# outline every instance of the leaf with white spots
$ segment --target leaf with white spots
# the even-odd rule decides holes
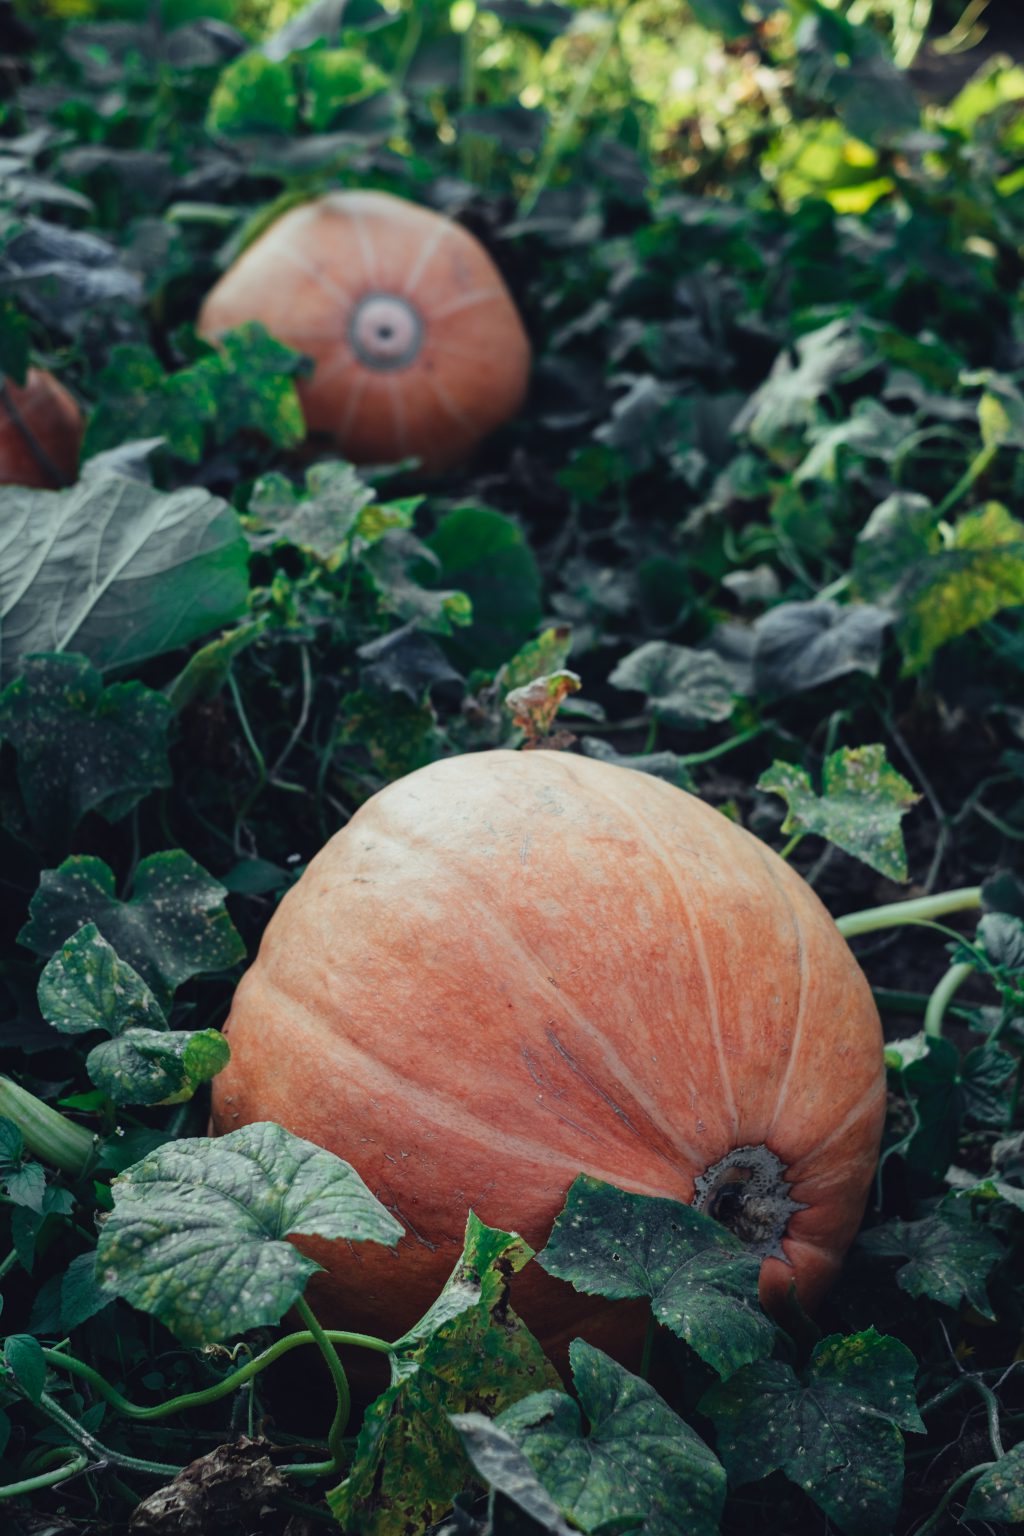
[[[789,810],[782,827],[783,835],[812,833],[824,838],[889,879],[906,881],[907,865],[901,826],[902,817],[920,798],[905,779],[886,761],[884,746],[877,744],[858,748],[842,748],[825,758],[822,796],[816,795],[808,773],[794,765],[777,761],[760,777],[757,788],[782,796]]]
[[[997,1521],[1013,1527],[1024,1524],[1024,1441],[1014,1447],[982,1475],[972,1489],[964,1511],[964,1519],[971,1521]]]
[[[687,728],[707,722],[723,722],[733,714],[735,689],[732,676],[725,664],[714,652],[693,650],[667,641],[656,640],[645,643],[622,659],[611,673],[608,681],[616,688],[641,692],[647,696],[649,709],[654,716],[670,725]]]
[[[128,1029],[166,1030],[168,1023],[152,992],[135,970],[123,961],[93,923],[87,923],[67,939],[46,965],[39,980],[38,999],[40,1010],[49,1023],[65,1034],[83,1034],[99,1029],[116,1036]]]
[[[652,1387],[579,1338],[569,1348],[578,1403],[559,1390],[536,1393],[504,1410],[495,1421],[522,1448],[540,1483],[566,1517],[584,1532],[642,1530],[645,1536],[716,1536],[724,1503],[726,1478],[720,1462],[704,1442],[663,1400]],[[589,1433],[584,1433],[581,1411],[589,1423]]]
[[[583,1174],[576,1179],[538,1262],[549,1273],[570,1282],[578,1291],[616,1299],[649,1297],[655,1318],[685,1340],[703,1360],[722,1376],[771,1353],[775,1330],[757,1303],[760,1263],[726,1227],[686,1205],[674,1201],[628,1193]]]
[[[163,1145],[112,1182],[114,1208],[101,1227],[97,1252],[97,1273],[107,1291],[154,1315],[186,1344],[216,1343],[279,1320],[302,1293],[310,1275],[320,1267],[286,1240],[291,1234],[394,1244],[404,1229],[375,1198],[349,1163],[269,1122],[259,1122],[217,1139],[184,1139]]]
[[[718,1450],[732,1483],[743,1485],[780,1470],[808,1494],[846,1536],[875,1536],[890,1529],[901,1502],[904,1462],[903,1430],[924,1432],[914,1393],[915,1358],[902,1342],[871,1330],[850,1336],[832,1335],[819,1343],[802,1378],[780,1360],[749,1365],[705,1394],[699,1406],[716,1426]]]
[[[117,1104],[145,1105],[182,1103],[190,1100],[198,1087],[207,1082],[226,1066],[231,1054],[225,1036],[218,1030],[177,1031],[130,1029],[94,1047],[86,1059],[86,1069],[91,1080]]]
[[[896,1274],[897,1284],[912,1297],[926,1296],[955,1310],[964,1300],[984,1316],[993,1317],[985,1282],[993,1267],[1007,1252],[996,1231],[975,1218],[968,1203],[952,1199],[918,1221],[891,1220],[860,1235],[859,1245],[874,1255],[904,1259]]]
[[[117,898],[114,873],[103,860],[90,856],[72,856],[56,869],[43,871],[19,940],[40,955],[50,957],[79,926],[92,922],[121,956],[155,992],[160,1003],[165,1006],[176,988],[194,975],[226,969],[244,957],[244,946],[224,906],[225,889],[180,848],[144,857],[136,868],[131,898],[127,902]]]

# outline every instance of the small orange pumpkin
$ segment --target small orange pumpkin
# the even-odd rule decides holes
[[[18,386],[9,378],[4,380],[0,403],[0,484],[53,489],[73,483],[76,475],[84,428],[80,409],[66,388],[49,372],[33,368],[28,371],[24,386]]]
[[[495,751],[443,760],[397,781],[367,802],[311,863],[268,926],[257,958],[237,990],[227,1027],[232,1061],[213,1083],[213,1125],[219,1133],[268,1118],[348,1159],[408,1230],[398,1249],[300,1240],[329,1271],[319,1278],[318,1302],[338,1325],[395,1335],[428,1308],[460,1252],[467,1210],[542,1245],[579,1170],[630,1190],[699,1204],[730,1225],[761,1258],[761,1299],[777,1307],[794,1281],[801,1301],[811,1307],[833,1279],[860,1220],[878,1153],[885,1097],[881,1028],[868,984],[830,916],[808,885],[767,847],[700,800],[650,776],[564,753]],[[541,1338],[554,1348],[609,1306],[581,1297],[531,1264],[517,1279],[514,1302]]]
[[[449,218],[377,191],[331,193],[285,213],[248,247],[208,295],[199,318],[199,331],[210,340],[245,322],[259,321],[283,343],[314,358],[313,378],[298,383],[308,429],[329,435],[347,457],[358,463],[395,461],[413,454],[434,471],[463,459],[484,436],[517,412],[525,395],[530,360],[529,346],[518,312],[496,267],[477,240]]]

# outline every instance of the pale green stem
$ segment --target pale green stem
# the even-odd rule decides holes
[[[996,457],[1000,446],[993,442],[983,447],[975,457],[961,478],[936,509],[937,517],[943,517],[966,495],[976,482],[988,469]]]
[[[960,987],[976,970],[969,962],[957,962],[948,969],[931,994],[925,1013],[924,1024],[924,1034],[936,1038],[942,1035],[944,1017],[953,998]]]
[[[83,1127],[76,1124],[6,1077],[0,1077],[0,1115],[13,1121],[21,1131],[26,1148],[35,1156],[73,1177],[80,1177],[86,1172],[94,1157],[96,1138]]]
[[[134,1404],[117,1391],[97,1370],[76,1358],[52,1349],[42,1350],[48,1365],[84,1380],[122,1416],[140,1422],[156,1421],[174,1414],[205,1406],[232,1393],[292,1349],[317,1341],[311,1331],[298,1331],[277,1340],[264,1351],[230,1374],[207,1388],[184,1394],[161,1403],[145,1406]],[[322,1330],[331,1345],[347,1345],[367,1348],[380,1353],[391,1353],[391,1347],[384,1341],[372,1336],[335,1330]]]
[[[0,1486],[0,1500],[22,1497],[47,1487],[51,1487],[84,1470],[89,1465],[88,1456],[70,1446],[61,1448],[65,1455],[71,1459],[50,1471],[13,1483]]]
[[[941,894],[898,902],[848,914],[837,919],[835,924],[847,939],[898,926],[928,921],[954,912],[979,909],[982,904],[981,887],[955,889]]]
[[[300,1297],[296,1303],[296,1309],[309,1331],[320,1348],[334,1383],[337,1397],[336,1413],[327,1438],[328,1449],[333,1459],[333,1468],[340,1471],[345,1459],[344,1436],[350,1414],[351,1400],[346,1373],[335,1348],[304,1298]]]
[[[805,833],[796,832],[779,852],[779,857],[786,861],[806,835]]]

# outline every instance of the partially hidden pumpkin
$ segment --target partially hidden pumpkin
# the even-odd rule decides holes
[[[214,1083],[213,1121],[219,1133],[268,1118],[348,1159],[407,1229],[398,1249],[298,1240],[328,1269],[313,1294],[332,1323],[396,1336],[433,1301],[460,1252],[467,1211],[543,1246],[571,1182],[580,1170],[635,1192],[695,1203],[725,1221],[761,1258],[761,1300],[777,1308],[793,1281],[802,1303],[812,1307],[832,1280],[857,1229],[877,1157],[885,1099],[881,1027],[867,982],[825,908],[806,883],[767,847],[700,800],[652,776],[564,753],[495,751],[444,760],[413,773],[371,798],[313,860],[269,924],[255,962],[238,988],[227,1027],[232,1061]],[[601,1306],[531,1265],[517,1278],[513,1302],[542,1339],[556,1347],[577,1330],[600,1342]]]
[[[56,489],[72,483],[76,477],[84,427],[79,407],[66,388],[50,372],[33,368],[28,371],[24,385],[18,385],[9,378],[5,379],[0,397],[0,485],[16,485],[46,489]]]
[[[286,212],[244,251],[206,298],[199,320],[199,331],[210,340],[246,322],[259,321],[281,342],[314,358],[314,373],[298,386],[308,429],[328,435],[346,457],[358,463],[394,461],[416,455],[429,470],[443,469],[465,457],[483,437],[514,414],[523,402],[531,352],[518,312],[492,259],[468,231],[441,215],[385,193],[352,191],[331,193]]]

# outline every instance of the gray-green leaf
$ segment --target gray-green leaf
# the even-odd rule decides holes
[[[1024,1523],[1024,1441],[1015,1446],[993,1466],[984,1472],[972,1489],[964,1511],[964,1519],[971,1521],[997,1521],[1011,1527]]]
[[[100,1230],[97,1270],[105,1287],[157,1317],[185,1343],[216,1343],[259,1326],[276,1323],[302,1293],[309,1277],[319,1266],[286,1240],[291,1234],[394,1244],[403,1232],[399,1224],[372,1195],[350,1164],[269,1122],[253,1124],[219,1139],[183,1139],[161,1147],[113,1181],[114,1208]]]
[[[549,1391],[533,1395],[503,1411],[496,1422],[520,1444],[545,1489],[551,1494],[564,1514],[585,1532],[643,1530],[646,1536],[716,1536],[725,1498],[725,1474],[717,1458],[693,1430],[671,1410],[652,1387],[579,1338],[569,1348],[578,1404],[563,1392]],[[589,1422],[589,1434],[583,1434],[581,1410]]]
[[[649,707],[654,715],[668,724],[685,728],[701,723],[726,721],[731,715],[734,705],[734,687],[730,671],[714,652],[690,649],[667,641],[649,641],[621,660],[610,675],[609,681],[616,688],[639,691],[647,695]]]
[[[0,535],[0,684],[17,675],[27,654],[79,650],[101,669],[127,666],[181,647],[235,618],[244,608],[248,590],[248,549],[236,514],[224,501],[196,487],[165,494],[130,479],[110,475],[87,480],[61,493],[9,488],[5,493],[5,516]]]
[[[907,863],[901,827],[902,817],[920,798],[905,779],[887,763],[883,744],[841,749],[826,757],[823,773],[823,795],[816,795],[808,773],[794,765],[777,761],[759,777],[758,788],[782,796],[789,810],[782,827],[784,835],[812,833],[823,837],[893,881],[907,880]]]
[[[39,954],[48,957],[83,924],[93,922],[121,958],[139,972],[164,1007],[177,987],[196,974],[225,969],[244,957],[244,946],[224,906],[225,889],[182,850],[177,849],[148,856],[136,868],[131,899],[123,902],[117,898],[113,871],[102,860],[89,856],[73,856],[56,869],[43,871],[19,940]]]
[[[83,655],[27,656],[23,673],[0,694],[0,736],[10,742],[17,756],[18,783],[35,833],[66,848],[70,834],[87,813],[94,810],[110,822],[122,818],[150,789],[171,784],[167,734],[174,714],[166,698],[135,681],[103,688],[101,675]]]
[[[872,1330],[848,1336],[832,1335],[818,1344],[801,1379],[780,1360],[749,1365],[706,1393],[699,1406],[716,1425],[718,1450],[732,1481],[743,1485],[780,1470],[805,1491],[847,1536],[874,1536],[889,1529],[900,1505],[903,1475],[903,1439],[900,1428],[923,1433],[914,1392],[916,1362],[910,1351],[897,1340]]]
[[[87,1057],[86,1068],[91,1080],[117,1104],[151,1105],[184,1102],[191,1098],[198,1087],[208,1081],[226,1066],[230,1056],[228,1042],[219,1030],[174,1031],[131,1028],[94,1047]]]
[[[578,1291],[615,1298],[649,1297],[655,1318],[685,1340],[719,1375],[726,1376],[742,1365],[764,1357],[773,1348],[774,1328],[758,1307],[759,1262],[727,1228],[689,1206],[674,1201],[627,1193],[583,1174],[576,1179],[538,1262],[547,1272],[570,1282]]]
[[[872,1254],[906,1260],[895,1273],[898,1286],[914,1297],[925,1296],[956,1310],[963,1299],[984,1316],[993,1317],[985,1280],[1006,1251],[996,1232],[974,1219],[967,1203],[952,1200],[918,1221],[891,1220],[860,1235],[859,1245]]]
[[[40,1010],[49,1023],[64,1033],[79,1034],[101,1029],[114,1036],[130,1029],[167,1030],[167,1021],[150,988],[132,968],[123,961],[93,923],[87,923],[67,939],[46,965],[39,980],[38,995]]]

